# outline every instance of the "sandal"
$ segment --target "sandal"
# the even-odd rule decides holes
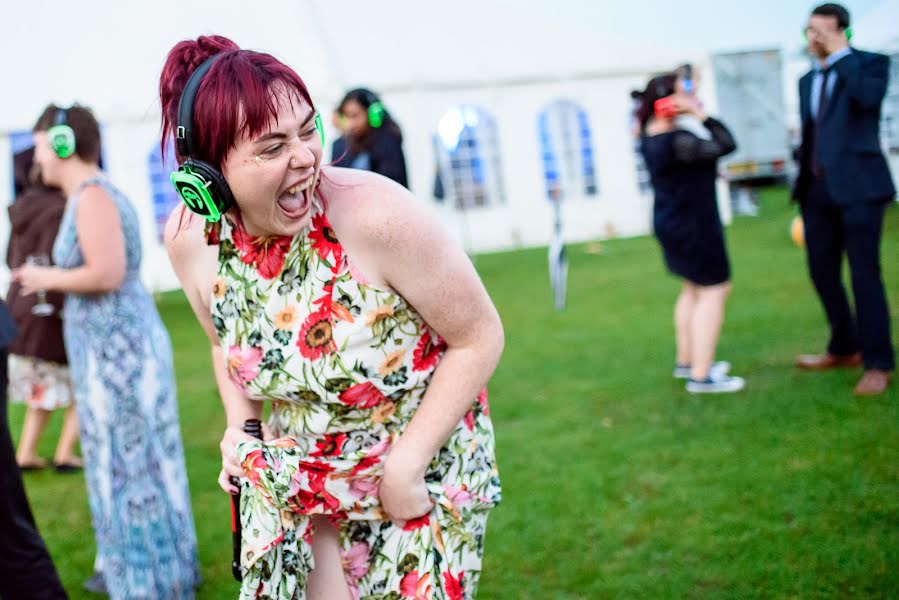
[[[24,472],[31,471],[37,471],[42,470],[48,467],[49,465],[48,461],[41,459],[37,460],[23,463],[18,463],[19,470]]]
[[[56,472],[61,473],[68,473],[77,472],[83,470],[83,462],[79,459],[70,459],[70,460],[59,462],[54,461],[53,465]]]

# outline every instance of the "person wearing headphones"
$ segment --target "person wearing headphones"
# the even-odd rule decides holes
[[[199,321],[211,341],[215,374],[228,422],[221,444],[223,466],[218,482],[227,493],[241,493],[241,598],[349,598],[419,596],[440,600],[474,596],[480,572],[487,516],[501,495],[485,386],[498,361],[504,341],[500,318],[469,259],[433,217],[402,185],[369,172],[322,165],[323,129],[308,89],[295,71],[268,54],[245,50],[220,35],[179,42],[168,54],[160,79],[163,138],[175,137],[179,170],[171,176],[186,205],[170,216],[165,237],[171,261]],[[264,401],[271,402],[271,415],[261,441],[241,431],[245,421],[260,418]]]
[[[371,171],[387,177],[408,188],[406,166],[402,146],[402,132],[376,94],[366,88],[358,88],[348,91],[338,106],[338,111],[343,121],[350,167]]]
[[[740,391],[745,385],[743,378],[728,374],[730,363],[714,360],[727,300],[731,290],[729,261],[716,198],[717,159],[735,150],[736,145],[730,131],[718,120],[708,117],[694,97],[685,91],[676,74],[671,73],[652,78],[642,96],[643,103],[638,113],[641,132],[640,145],[651,179],[654,194],[653,217],[654,232],[661,245],[665,262],[670,272],[682,280],[682,289],[675,306],[676,360],[673,376],[686,380],[686,390],[691,393],[723,393]],[[689,129],[682,124],[690,120]]]
[[[63,324],[65,342],[75,393],[86,479],[97,550],[94,576],[85,584],[89,590],[107,592],[112,599],[192,599],[199,578],[196,541],[179,425],[170,340],[152,298],[139,279],[141,252],[138,216],[126,196],[111,184],[99,168],[101,130],[91,110],[77,104],[67,109],[51,104],[43,111],[34,128],[35,158],[45,183],[61,189],[68,200],[52,252],[54,267],[26,264],[12,272],[24,295],[42,291],[66,293]]]
[[[809,53],[816,59],[813,69],[799,80],[802,139],[797,155],[800,169],[792,194],[799,203],[805,229],[808,269],[829,324],[830,338],[824,353],[797,357],[796,366],[807,371],[864,366],[864,373],[853,391],[858,397],[882,394],[887,388],[896,363],[890,329],[890,314],[881,272],[880,248],[885,210],[895,196],[895,188],[879,140],[880,112],[887,88],[890,65],[889,56],[858,50],[850,46],[850,13],[840,4],[828,3],[816,7],[810,15],[805,32]],[[841,277],[843,255],[848,256],[855,307],[854,316]]]

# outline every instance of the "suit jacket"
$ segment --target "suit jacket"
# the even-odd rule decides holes
[[[803,200],[812,177],[811,169],[813,149],[811,135],[817,138],[818,157],[828,192],[835,202],[845,205],[856,203],[884,203],[892,200],[896,192],[879,140],[881,105],[886,93],[890,65],[889,56],[853,49],[850,53],[839,60],[831,67],[838,77],[824,107],[824,112],[816,122],[810,108],[811,89],[814,71],[805,74],[799,82],[802,141],[797,153],[800,171],[793,189],[793,199]]]

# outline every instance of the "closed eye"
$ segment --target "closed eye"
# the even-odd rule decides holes
[[[268,157],[273,157],[278,155],[282,151],[284,147],[284,143],[278,143],[268,147],[262,151],[261,155]]]

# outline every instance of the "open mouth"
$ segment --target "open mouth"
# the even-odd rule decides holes
[[[278,198],[277,203],[284,214],[289,218],[295,219],[303,216],[308,210],[311,205],[315,176],[310,176],[304,181],[289,188]]]

